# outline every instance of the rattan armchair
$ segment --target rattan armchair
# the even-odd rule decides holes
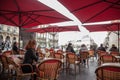
[[[74,65],[74,70],[76,75],[77,64],[79,67],[79,73],[80,71],[80,60],[78,60],[78,58],[76,54],[69,52],[66,54],[66,60],[67,64],[65,65],[67,65],[67,69],[66,72],[70,72],[70,65]]]
[[[59,73],[61,69],[62,62],[60,60],[56,59],[49,59],[42,61],[38,66],[38,70],[37,71],[38,75],[38,79],[43,80],[56,80],[58,78],[59,74]]]
[[[88,67],[89,67],[89,52],[85,51],[87,52],[81,52],[80,55],[81,62]]]
[[[8,74],[11,74],[11,72],[13,69],[13,65],[17,66],[19,65],[15,64],[15,62],[10,58],[4,55],[0,55],[0,60],[2,64],[2,73],[6,72],[7,70]]]
[[[113,63],[117,62],[117,58],[114,56],[110,54],[108,54],[100,56],[99,60],[98,64],[99,63],[98,65],[100,65],[104,63],[108,63],[112,62]]]
[[[96,78],[96,80],[120,80],[120,64],[118,63],[112,63],[112,66],[111,63],[104,63],[106,64],[102,65],[95,70]]]
[[[33,77],[36,75],[36,71],[33,70],[33,66],[30,64],[20,64],[18,67],[14,66],[14,70],[16,71],[16,79],[21,80],[25,78],[26,77],[30,78],[32,80],[36,77]]]
[[[118,52],[113,51],[109,53],[114,56],[119,56],[120,54],[119,52]]]
[[[94,58],[95,54],[94,56],[94,50],[90,50],[88,51],[89,55],[89,58],[92,58],[94,62]]]
[[[55,53],[54,56],[54,58],[59,59],[62,61],[63,68],[64,70],[64,63],[66,62],[63,54],[61,53]]]
[[[4,51],[2,55],[7,56],[11,55],[12,53],[13,55],[12,50],[7,50],[9,51]]]

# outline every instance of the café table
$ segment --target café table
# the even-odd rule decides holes
[[[101,64],[101,66],[115,66],[120,67],[120,63],[105,63]]]
[[[120,64],[120,56],[115,56],[117,59]]]
[[[22,63],[24,56],[25,55],[11,55],[7,56],[7,57],[12,59],[15,63],[19,65],[20,64]]]

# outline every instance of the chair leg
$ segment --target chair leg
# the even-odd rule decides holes
[[[76,64],[74,64],[75,74],[76,76]]]
[[[79,74],[80,72],[80,63],[78,64],[79,66]]]
[[[87,62],[87,66],[89,69],[89,60],[87,59],[86,58]]]

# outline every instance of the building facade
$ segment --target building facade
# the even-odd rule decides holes
[[[58,39],[59,35],[56,33],[52,34],[54,33],[41,33],[43,34],[39,33],[31,33],[25,32],[25,29],[21,28],[19,32],[19,29],[20,28],[11,26],[0,24],[0,45],[2,45],[2,43],[6,43],[5,44],[6,49],[8,46],[10,49],[13,43],[14,41],[15,43],[15,41],[20,43],[20,48],[24,48],[26,44],[28,41],[28,40],[33,39],[35,39],[37,41],[37,45],[39,45],[44,48],[47,47],[48,48],[52,47],[57,48],[58,46]],[[45,25],[40,25],[42,26],[38,26],[41,27],[48,27]],[[19,34],[20,32],[20,36]]]
[[[118,31],[110,31],[112,32],[108,32],[108,34],[104,42],[104,45],[108,46],[108,51],[110,47],[111,49],[112,44],[115,44],[118,48],[118,45],[120,49],[120,42],[119,44],[120,36],[118,35]]]
[[[50,33],[46,32],[48,33],[36,33],[37,46],[38,45],[39,45],[43,48],[47,47],[48,48],[52,48],[50,47],[54,48],[58,48],[58,44],[59,34],[55,32],[48,32]],[[41,25],[37,27],[41,28],[44,28],[50,26],[48,25]]]
[[[18,33],[19,29],[16,27],[8,26],[1,24],[0,25],[0,46],[3,42],[4,43],[6,44],[4,45],[7,49],[7,47],[12,47],[10,46],[14,43],[12,42],[18,41],[19,37],[19,31]]]

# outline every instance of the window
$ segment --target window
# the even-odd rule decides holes
[[[10,30],[9,26],[7,29],[8,33]]]

